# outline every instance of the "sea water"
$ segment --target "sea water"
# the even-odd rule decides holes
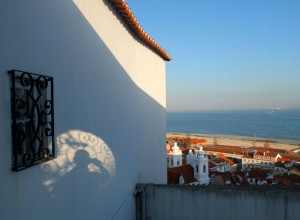
[[[242,136],[253,136],[254,134],[258,137],[272,138],[281,139],[300,140],[300,109],[277,109],[275,110],[245,110],[223,111],[210,111],[188,112],[167,112],[167,132],[172,132],[185,133],[188,131],[192,133],[213,134],[235,135]]]

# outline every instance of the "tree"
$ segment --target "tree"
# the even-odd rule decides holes
[[[218,145],[218,141],[216,137],[214,137],[213,140],[213,145]]]
[[[187,134],[186,142],[186,146],[189,150],[190,148],[191,140],[190,135],[190,131],[188,131]]]

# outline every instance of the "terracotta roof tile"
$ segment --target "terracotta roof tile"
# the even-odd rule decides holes
[[[183,165],[185,166],[181,166],[172,168],[168,168],[167,172],[168,180],[168,184],[177,184],[179,183],[179,179],[180,175],[182,175],[185,182],[186,183],[196,182],[197,181],[194,177],[194,170],[192,166],[188,165]]]
[[[230,159],[224,156],[220,156],[220,158],[224,160],[230,164],[230,165],[234,165],[234,162]]]
[[[277,162],[278,161],[289,162],[287,163],[291,162],[291,159],[283,157],[282,158],[278,158]]]
[[[299,156],[295,155],[284,155],[284,158],[294,159],[296,162],[300,162],[300,154]]]
[[[245,171],[236,171],[234,172],[233,173],[233,177],[237,184],[238,183],[241,185],[249,185],[249,183],[245,176]]]
[[[266,151],[265,156],[272,157],[276,157],[277,155],[277,153],[271,153],[267,152]]]
[[[252,147],[248,147],[247,149],[251,149],[252,150],[256,149],[258,151],[267,152],[267,151],[275,153],[292,153],[294,152],[284,149],[273,148],[267,147],[254,147],[256,148]]]
[[[268,175],[268,174],[272,172],[270,169],[264,170],[266,169],[256,168],[251,168],[250,172],[249,170],[248,172],[248,176],[245,177],[250,178],[259,178],[261,180],[265,179]]]
[[[264,152],[257,152],[253,155],[256,156],[264,156],[263,153]]]
[[[284,167],[285,162],[283,161],[277,161],[274,166],[275,167],[279,167],[284,168],[285,166]]]
[[[229,184],[234,184],[234,178],[233,180],[232,175],[230,172],[226,172],[221,174],[216,174],[215,177],[215,185],[222,185],[226,184],[226,181],[230,181],[231,183]]]
[[[246,149],[243,147],[237,146],[223,145],[215,145],[213,146],[225,147],[229,148],[233,148]]]
[[[203,149],[205,151],[209,151],[223,153],[228,153],[233,154],[244,155],[246,154],[246,150],[237,148],[236,149],[234,148],[228,149],[230,148],[225,148],[214,146],[213,147],[209,146],[204,146]]]
[[[132,12],[127,3],[123,0],[110,0],[114,5],[119,13],[123,18],[133,32],[138,36],[147,44],[162,56],[165,60],[169,61],[173,60],[172,59],[164,49],[158,44],[145,32]]]
[[[211,160],[211,162],[218,164],[226,162],[225,160],[219,157],[216,158]]]

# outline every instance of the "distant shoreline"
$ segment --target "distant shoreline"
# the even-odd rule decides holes
[[[281,143],[300,144],[300,130],[299,126],[300,120],[300,109],[283,109],[279,110],[275,109],[269,111],[266,109],[260,109],[252,110],[235,110],[191,112],[178,112],[173,114],[167,111],[167,131],[170,133],[184,133],[188,131],[206,136],[217,135],[222,137],[224,133],[230,136],[223,136],[227,138],[236,135],[241,136],[245,139],[253,139],[254,132],[259,137],[258,139],[263,141],[266,139],[275,141]]]
[[[248,147],[253,146],[253,137],[245,136],[231,135],[209,134],[194,133],[190,133],[191,138],[202,138],[207,140],[208,144],[212,144],[215,138],[216,140],[217,138],[218,144],[224,145],[241,146]],[[288,149],[290,150],[295,149],[300,147],[300,140],[293,140],[281,139],[269,138],[257,137],[255,138],[256,142],[256,146],[264,146],[267,142],[271,147],[278,148],[283,148]],[[181,136],[186,137],[188,133],[168,132],[167,133],[167,137],[174,136]]]

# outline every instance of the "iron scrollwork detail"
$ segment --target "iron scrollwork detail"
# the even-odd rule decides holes
[[[24,169],[39,163],[47,161],[55,157],[54,126],[54,110],[53,79],[52,77],[16,70],[12,70],[8,72],[10,77],[11,91],[11,107],[12,129],[12,170],[17,171]]]

